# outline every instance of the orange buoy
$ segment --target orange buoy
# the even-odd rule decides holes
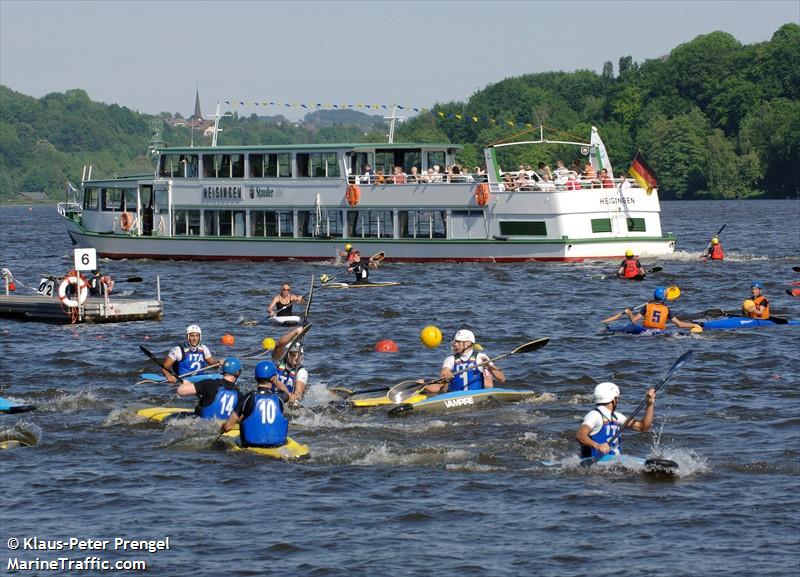
[[[222,344],[227,346],[231,346],[235,344],[235,340],[234,336],[228,333],[226,333],[222,335],[221,340]]]
[[[378,352],[390,353],[394,353],[398,352],[398,348],[397,344],[393,341],[388,339],[385,339],[380,341],[376,344],[375,349]]]
[[[488,184],[483,183],[476,186],[475,193],[475,197],[477,205],[482,207],[487,205],[490,197]]]
[[[123,212],[120,216],[120,224],[121,228],[125,231],[130,231],[133,226],[133,218],[131,214],[127,212]]]

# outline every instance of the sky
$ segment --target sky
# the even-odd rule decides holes
[[[586,69],[600,72],[605,61],[613,62],[615,71],[620,57],[631,56],[636,63],[664,56],[677,46],[703,34],[721,30],[745,44],[767,41],[786,22],[800,23],[800,0],[729,1],[654,0],[512,1],[427,0],[423,1],[252,1],[150,0],[77,1],[0,0],[0,84],[35,98],[80,87],[92,100],[117,104],[147,114],[168,112],[191,116],[198,86],[204,115],[212,114],[217,101],[360,104],[397,104],[420,108],[451,101],[465,101],[473,94],[503,79],[530,73]],[[251,104],[238,108],[240,113],[280,114],[296,120],[307,111],[296,106],[255,108]]]

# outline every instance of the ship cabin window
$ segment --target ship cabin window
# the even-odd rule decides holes
[[[180,210],[174,210],[173,215],[173,235],[178,236],[200,236],[200,210]]]
[[[105,211],[137,211],[137,191],[134,189],[108,188],[102,188],[102,209]]]
[[[291,177],[291,170],[290,155],[286,153],[278,154],[249,154],[249,176],[252,178],[266,178]]]
[[[245,222],[245,211],[219,210],[204,210],[204,214],[205,228],[205,236],[232,236],[243,237],[246,235]]]
[[[96,188],[86,188],[84,191],[84,197],[83,210],[97,210],[99,205],[99,190]]]
[[[351,238],[394,238],[393,214],[391,210],[347,210],[347,225],[348,231],[347,236]]]
[[[252,237],[293,237],[293,213],[289,211],[262,211],[254,210],[250,212],[250,228]]]
[[[158,173],[159,177],[170,178],[186,178],[198,176],[198,155],[194,154],[161,154],[159,161],[159,168]]]
[[[629,232],[646,232],[646,226],[644,218],[627,218],[627,227]]]
[[[398,211],[398,225],[401,238],[429,239],[440,238],[446,238],[446,211],[417,210],[419,211]]]
[[[410,172],[411,167],[415,166],[420,169],[421,153],[420,149],[398,149],[389,151],[380,151],[375,153],[375,163],[374,170],[382,170],[385,175],[391,175],[395,166],[400,166],[404,172]],[[444,164],[440,163],[443,168]]]
[[[318,178],[337,177],[341,175],[337,161],[337,156],[335,152],[328,152],[324,153],[297,153],[296,156],[298,178],[307,177]]]
[[[610,218],[603,218],[599,219],[592,219],[591,221],[592,233],[610,233],[612,230],[611,222]]]
[[[213,154],[211,155],[203,155],[203,176],[207,178],[244,178],[244,154]]]
[[[447,166],[446,161],[445,151],[426,151],[427,161],[426,167],[432,167],[435,165],[439,165],[443,174]]]
[[[321,210],[319,214],[319,219],[316,211],[298,211],[298,226],[299,236],[308,237],[342,237],[343,233],[343,227],[342,212],[339,210]]]
[[[374,171],[375,167],[373,165],[372,153],[362,152],[354,152],[349,155],[350,156],[348,165],[350,169],[350,173],[356,175],[363,175],[367,164],[370,164]]]
[[[546,222],[542,221],[505,221],[499,223],[501,236],[547,236],[547,231]]]

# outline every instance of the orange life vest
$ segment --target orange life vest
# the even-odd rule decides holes
[[[755,311],[749,313],[750,318],[764,319],[768,319],[770,315],[769,308],[769,304],[767,300],[764,296],[758,296],[752,301],[758,306],[763,307],[763,312],[759,313]]]
[[[651,302],[646,305],[642,323],[645,328],[658,329],[664,329],[669,318],[669,308],[663,304],[655,302]]]
[[[638,260],[634,258],[626,258],[623,262],[624,267],[623,276],[626,278],[635,278],[640,274],[639,271],[640,266]]]
[[[724,252],[720,243],[715,245],[712,245],[710,256],[711,260],[724,260]]]

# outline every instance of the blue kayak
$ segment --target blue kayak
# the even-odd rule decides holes
[[[796,326],[800,325],[800,320],[790,320],[786,323],[777,323],[771,320],[765,319],[757,319],[746,317],[732,316],[708,321],[704,321],[700,323],[704,330],[715,329],[724,329],[747,328],[775,326],[787,324],[792,326]]]
[[[207,372],[188,376],[184,379],[194,383],[210,379],[219,378],[220,374],[217,372]],[[147,380],[159,383],[166,382],[166,378],[161,373],[142,373],[139,377],[143,380]]]
[[[33,405],[22,405],[13,402],[7,399],[0,397],[0,413],[7,413],[12,414],[26,412],[35,410],[36,407]]]
[[[612,334],[616,333],[627,334],[631,334],[640,335],[638,334],[653,335],[664,334],[670,332],[666,329],[650,329],[646,328],[641,325],[628,322],[629,323],[620,323],[609,325],[605,327],[605,334]]]
[[[488,389],[468,390],[456,391],[425,397],[418,401],[403,403],[389,410],[387,414],[393,417],[406,415],[412,412],[439,411],[450,411],[468,409],[493,401],[514,402],[534,397],[537,393],[532,390],[501,388],[496,387]]]

